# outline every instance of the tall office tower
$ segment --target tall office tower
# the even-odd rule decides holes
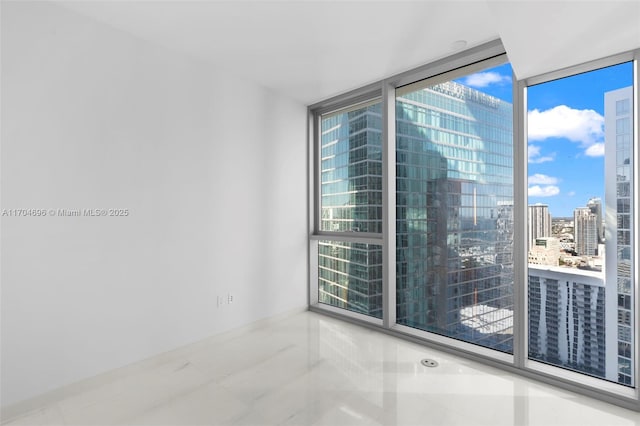
[[[397,92],[396,113],[397,144],[396,191],[397,212],[396,229],[396,243],[397,323],[508,352],[512,351],[513,262],[513,230],[512,105],[454,81],[411,90]]]
[[[552,219],[547,205],[538,203],[533,205],[528,205],[528,247],[531,248],[537,239],[551,236],[552,228]]]
[[[529,264],[528,271],[529,341],[529,358],[605,378],[606,367],[605,337],[609,330],[605,323],[605,312],[603,308],[605,301],[605,287],[602,274],[597,272]]]
[[[511,288],[513,281],[513,247],[514,225],[514,210],[513,201],[497,201],[496,228],[497,232],[496,249],[495,247],[496,255],[495,263],[502,266],[503,270],[501,276],[503,282],[500,286],[501,289]],[[511,290],[507,294],[512,295]]]
[[[602,206],[601,199],[597,197],[592,197],[587,203],[586,207],[590,209],[591,213],[593,213],[596,217],[597,232],[598,244],[604,244],[604,231],[602,210]],[[601,252],[597,254],[602,255]]]
[[[448,82],[399,96],[397,103],[396,228],[397,322],[403,324],[509,352],[512,350],[513,260],[512,109],[510,104],[455,82]],[[321,230],[329,231],[381,232],[381,213],[381,114],[380,103],[322,117],[321,146]],[[319,302],[381,318],[382,314],[382,249],[380,245],[347,243],[327,240],[319,242]]]
[[[607,324],[607,378],[629,386],[634,386],[633,366],[637,332],[634,328],[634,292],[632,284],[633,257],[632,236],[634,232],[633,209],[633,171],[634,167],[632,142],[633,138],[633,91],[632,86],[605,93],[605,188],[606,222],[605,226],[607,295],[606,300]]]
[[[320,227],[323,231],[380,233],[382,229],[382,177],[381,136],[381,109],[379,103],[323,117],[321,129],[321,210]],[[319,302],[380,318],[382,317],[382,249],[380,245],[323,240],[319,242],[318,251],[319,271]]]
[[[597,254],[598,242],[598,217],[593,213],[589,207],[579,207],[574,210],[574,227],[575,249],[579,255],[586,255],[593,256]]]

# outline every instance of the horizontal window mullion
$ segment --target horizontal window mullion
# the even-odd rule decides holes
[[[367,244],[374,244],[378,245],[382,244],[383,240],[382,234],[370,233],[338,232],[340,233],[326,232],[317,232],[311,235],[309,239],[318,241],[323,240],[327,240],[343,242],[347,242]]]

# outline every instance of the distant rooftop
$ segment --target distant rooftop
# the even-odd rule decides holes
[[[511,334],[513,329],[513,310],[495,308],[481,304],[462,308],[460,311],[461,323],[466,326],[478,332],[485,334]]]
[[[538,265],[534,264],[529,264],[527,269],[533,270],[544,271],[548,271],[559,274],[579,276],[599,279],[602,280],[603,278],[603,272],[576,268],[563,267],[559,266]]]

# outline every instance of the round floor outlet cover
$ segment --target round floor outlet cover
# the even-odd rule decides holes
[[[438,362],[434,360],[430,359],[422,359],[421,362],[422,365],[428,367],[434,367],[438,366]]]

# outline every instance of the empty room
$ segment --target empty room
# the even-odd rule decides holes
[[[1,425],[609,425],[640,426],[639,349],[640,210],[639,123],[640,0],[578,1],[406,0],[0,0],[0,417]]]

